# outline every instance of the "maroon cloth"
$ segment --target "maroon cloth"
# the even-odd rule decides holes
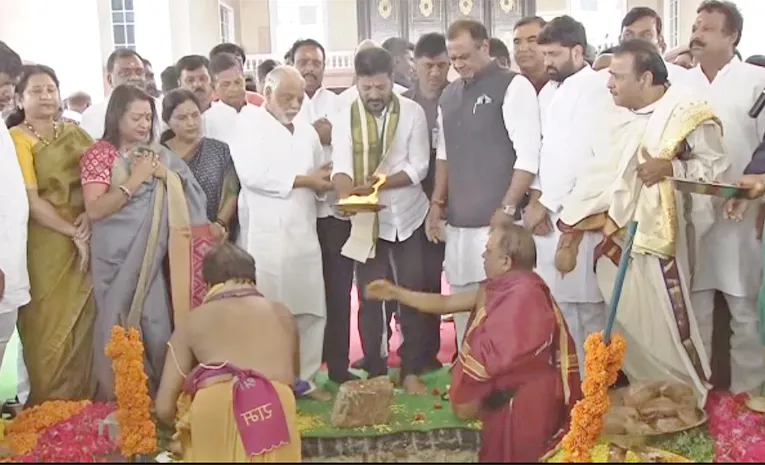
[[[459,358],[452,371],[450,394],[452,404],[457,405],[486,400],[492,393],[511,392],[513,398],[494,408],[482,405],[477,415],[483,424],[479,462],[538,462],[541,457],[555,446],[568,427],[570,411],[576,401],[581,398],[580,382],[574,344],[560,312],[543,280],[533,272],[517,271],[488,281],[486,285],[486,306],[475,310]]]
[[[252,370],[242,370],[229,363],[213,364],[213,368],[200,366],[185,380],[184,391],[192,395],[204,387],[204,381],[217,376],[229,374],[234,376],[235,380],[233,387],[233,411],[244,448],[248,456],[260,455],[286,445],[290,443],[290,436],[286,417],[279,396],[272,383],[262,375]]]

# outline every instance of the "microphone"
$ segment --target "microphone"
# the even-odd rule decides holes
[[[752,118],[757,118],[765,107],[765,89],[763,91],[753,105],[749,111],[748,115]]]

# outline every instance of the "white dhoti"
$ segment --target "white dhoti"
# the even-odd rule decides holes
[[[585,374],[585,358],[584,343],[589,335],[604,330],[606,319],[606,308],[604,302],[594,303],[571,303],[559,302],[558,304],[565,321],[576,347],[577,358],[579,363],[580,374],[583,378]]]
[[[483,255],[489,236],[489,227],[475,228],[460,228],[446,225],[446,240],[444,266],[446,277],[451,289],[451,294],[477,291],[480,285],[486,278],[483,262]],[[464,335],[467,329],[470,313],[461,313],[453,315],[457,340],[457,350],[460,351]]]
[[[633,253],[626,275],[616,317],[616,330],[626,338],[627,348],[623,369],[630,381],[667,381],[683,383],[693,387],[701,409],[705,404],[709,385],[705,382],[710,374],[710,367],[692,307],[685,273],[674,263],[675,271],[664,269],[659,259],[653,256]],[[604,298],[610,300],[618,269],[610,259],[604,256],[599,259],[597,265],[597,276]],[[681,330],[686,334],[685,340],[681,336]]]
[[[326,320],[326,308],[321,255],[315,230],[312,237],[308,230],[302,237],[296,229],[288,229],[276,231],[261,236],[251,229],[249,234],[250,242],[254,246],[249,249],[256,261],[256,280],[259,291],[268,299],[283,303],[295,316],[300,338],[300,378],[310,382],[321,368],[324,331]],[[315,242],[315,247],[310,246]]]

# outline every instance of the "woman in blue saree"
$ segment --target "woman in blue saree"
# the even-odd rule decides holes
[[[142,90],[132,86],[118,86],[111,95],[106,114],[104,136],[81,158],[81,175],[86,212],[92,220],[91,261],[96,308],[93,375],[96,381],[96,399],[101,400],[114,400],[114,383],[111,363],[104,351],[114,325],[138,327],[141,332],[145,350],[145,363],[151,395],[156,393],[164,363],[166,347],[173,328],[190,308],[190,294],[195,286],[191,263],[195,252],[191,237],[192,225],[207,225],[206,209],[207,201],[204,192],[183,160],[165,147],[144,145],[153,138],[156,111],[152,98]],[[164,272],[164,262],[169,258],[169,284]]]

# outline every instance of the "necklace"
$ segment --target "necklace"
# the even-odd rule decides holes
[[[25,120],[24,123],[26,127],[32,135],[36,137],[44,146],[48,146],[59,137],[60,133],[60,125],[57,121],[53,123],[53,137],[50,141],[41,136],[35,128],[29,122]]]

